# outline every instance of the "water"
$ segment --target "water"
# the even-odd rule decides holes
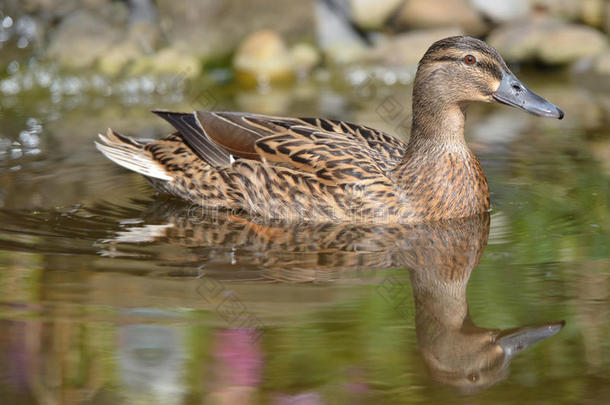
[[[443,224],[412,226],[317,226],[253,223],[219,214],[210,216],[177,201],[156,195],[143,179],[112,164],[93,148],[94,135],[108,126],[145,137],[159,136],[170,128],[147,111],[152,108],[246,110],[282,115],[321,116],[349,119],[402,135],[410,118],[409,86],[377,84],[335,85],[333,76],[287,90],[275,89],[262,94],[229,88],[189,87],[181,95],[140,80],[109,89],[99,78],[87,82],[71,80],[11,95],[11,83],[6,84],[0,114],[0,378],[2,404],[110,404],[125,403],[193,404],[480,403],[507,404],[607,403],[610,397],[610,165],[609,97],[562,75],[521,73],[524,82],[567,111],[564,121],[543,120],[502,106],[472,106],[466,132],[488,175],[494,208],[491,214]]]

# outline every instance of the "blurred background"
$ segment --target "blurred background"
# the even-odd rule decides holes
[[[610,402],[610,1],[597,0],[0,0],[0,404],[134,404],[268,403],[279,404],[390,403],[596,404]],[[96,133],[111,127],[129,135],[155,138],[167,133],[171,128],[148,111],[157,108],[181,110],[235,110],[289,116],[320,116],[369,125],[406,139],[410,133],[412,83],[418,60],[434,40],[457,34],[475,35],[496,47],[522,82],[566,111],[563,121],[541,119],[502,105],[471,105],[465,135],[488,175],[493,207],[488,244],[478,265],[461,285],[459,299],[470,304],[466,321],[491,330],[566,320],[563,331],[517,355],[509,368],[485,386],[465,391],[439,382],[422,357],[423,344],[416,329],[413,273],[386,258],[387,251],[369,253],[364,259],[357,250],[381,239],[382,232],[346,249],[327,249],[318,239],[338,239],[330,229],[250,229],[238,224],[190,222],[184,206],[157,195],[142,178],[109,162],[92,146]],[[400,309],[382,293],[389,280],[400,293]],[[234,322],[231,312],[247,314],[248,324]],[[351,262],[360,272],[338,272]],[[234,298],[231,311],[218,304]],[[467,370],[468,382],[481,377]],[[477,238],[466,231],[462,239]]]
[[[35,90],[57,98],[74,93],[100,93],[105,96],[121,94],[129,100],[157,93],[188,92],[186,81],[192,79],[201,87],[202,82],[231,84],[263,90],[275,85],[292,86],[309,81],[337,84],[330,76],[347,85],[359,85],[370,75],[384,85],[410,84],[417,61],[432,42],[446,36],[464,34],[485,39],[515,66],[536,65],[569,72],[570,77],[585,77],[593,80],[592,89],[607,84],[610,67],[608,32],[610,28],[610,4],[604,0],[379,0],[307,0],[296,2],[288,0],[186,0],[178,2],[159,0],[3,0],[1,7],[0,41],[2,74],[1,90],[5,97]],[[273,110],[272,105],[258,107]]]
[[[262,0],[187,0],[178,2],[162,0],[4,0],[2,4],[2,64],[9,66],[13,61],[31,63],[30,57],[64,71],[72,70],[111,77],[174,74],[196,77],[217,69],[231,69],[222,78],[243,74],[255,75],[260,82],[306,78],[315,67],[366,62],[383,66],[413,65],[433,40],[450,35],[465,34],[485,38],[510,62],[536,62],[550,66],[565,66],[575,63],[577,72],[608,74],[607,34],[610,29],[610,5],[605,0],[379,0],[308,0],[296,2],[283,0],[273,2]]]

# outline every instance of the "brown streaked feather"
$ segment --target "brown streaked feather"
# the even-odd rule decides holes
[[[228,151],[235,156],[259,161],[262,157],[269,159],[271,155],[278,151],[269,150],[269,145],[263,144],[268,137],[278,135],[295,134],[295,132],[325,132],[327,138],[334,137],[339,141],[347,141],[353,144],[349,146],[366,146],[375,152],[378,165],[384,170],[388,170],[396,166],[400,161],[404,153],[405,143],[391,136],[368,127],[340,121],[316,118],[292,118],[268,116],[257,114],[233,112],[213,112],[197,111],[195,115],[205,134],[214,142]],[[278,160],[271,158],[272,161]]]
[[[388,181],[384,171],[396,166],[403,151],[393,152],[379,145],[400,145],[400,141],[386,142],[390,137],[382,133],[352,124],[336,121],[275,117],[255,114],[228,112],[205,112],[199,111],[194,114],[201,127],[199,132],[235,156],[253,160],[260,160],[264,158],[267,162],[283,165],[314,174],[319,182],[330,185],[341,185],[358,183],[362,185],[376,181]]]
[[[365,144],[370,148],[380,154],[380,160],[377,162],[383,170],[390,170],[400,163],[404,155],[406,148],[406,144],[401,140],[381,131],[365,126],[342,121],[319,118],[301,118],[300,121],[319,129],[328,132],[341,133],[358,142]]]
[[[340,133],[324,132],[308,126],[293,126],[283,132],[260,139],[256,144],[257,150],[261,156],[271,162],[288,164],[297,169],[316,174],[317,177],[323,181],[335,184],[360,183],[370,180],[385,178],[385,174],[377,163],[383,161],[383,157],[375,150],[370,148],[365,144],[356,143],[346,135]]]

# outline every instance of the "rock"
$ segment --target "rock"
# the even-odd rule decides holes
[[[550,16],[567,20],[575,20],[581,17],[581,0],[530,0],[532,4],[532,8],[540,12],[542,12]]]
[[[571,25],[567,24],[550,30],[544,37],[539,49],[538,57],[541,61],[547,64],[552,65],[564,64],[576,61],[581,58],[598,54],[604,51],[607,47],[607,39],[603,34],[587,26]]]
[[[550,65],[559,65],[573,62],[581,58],[599,54],[607,48],[607,40],[603,34],[589,27],[573,24],[569,24],[549,19],[535,19],[507,24],[491,32],[487,39],[488,43],[497,49],[507,61],[520,61],[537,60]]]
[[[469,0],[469,2],[474,9],[496,23],[501,23],[526,17],[530,10],[530,0]]]
[[[151,0],[129,0],[130,13],[129,16],[129,41],[135,42],[143,52],[150,53],[155,49],[160,35],[159,30],[158,17],[156,8]]]
[[[125,42],[111,48],[99,57],[98,65],[100,72],[109,76],[116,76],[133,60],[136,55],[141,55],[141,52],[133,42]]]
[[[146,73],[150,73],[160,75],[177,75],[189,79],[197,77],[201,74],[202,65],[201,61],[198,57],[187,52],[177,47],[168,47],[161,50],[155,54],[137,59],[129,69],[129,73],[135,76]]]
[[[69,68],[85,68],[90,66],[103,54],[124,37],[120,27],[112,26],[104,20],[86,10],[82,10],[72,13],[63,19],[57,29],[52,33],[46,54],[47,58],[57,61],[61,66]]]
[[[544,19],[546,20],[530,20],[513,22],[500,27],[492,31],[487,38],[487,42],[493,47],[497,49],[502,56],[506,61],[515,62],[531,60],[536,59],[539,49],[544,37],[556,22]]]
[[[246,35],[254,31],[271,27],[284,38],[289,39],[301,38],[313,35],[315,25],[313,16],[314,8],[314,0],[276,0],[272,1],[266,0],[156,0],[160,19],[161,28],[168,43],[179,46],[200,58],[214,57],[231,54]]]
[[[149,23],[141,22],[137,22],[130,24],[128,36],[127,40],[135,44],[140,51],[146,53],[152,53],[156,49],[159,39],[160,34],[157,26]]]
[[[340,9],[330,6],[326,1],[317,1],[315,5],[316,31],[316,36],[318,45],[323,51],[328,61],[340,64],[346,64],[359,59],[367,52],[367,45],[366,41],[359,32],[355,30],[344,9]]]
[[[604,15],[604,19],[603,30],[608,34],[610,34],[610,3],[606,3],[605,6]]]
[[[378,0],[374,1],[366,0],[351,0],[349,1],[351,19],[360,27],[367,30],[377,30],[381,29],[390,17],[398,8],[402,4],[403,0]]]
[[[604,75],[610,77],[610,51],[606,51],[605,53],[598,55],[595,59],[593,66],[593,72],[598,75]]]
[[[295,76],[302,78],[308,75],[320,62],[320,55],[316,48],[306,43],[299,43],[289,50],[280,36],[272,30],[261,30],[251,34],[241,43],[234,56],[233,63],[238,81],[247,86],[272,84],[292,81]]]
[[[477,35],[481,35],[487,31],[487,26],[480,15],[471,7],[467,0],[428,0],[424,1],[416,0],[405,0],[404,4],[397,14],[395,22],[396,24],[410,28],[420,28],[451,27],[458,26],[468,34]]]
[[[606,91],[610,90],[610,51],[605,52],[591,57],[581,59],[572,65],[572,73],[581,80],[582,83],[587,86],[602,91]]]
[[[377,45],[367,56],[368,60],[387,65],[404,66],[416,65],[432,43],[443,38],[463,34],[461,30],[457,28],[446,28],[422,30],[416,30],[400,34]]]
[[[143,55],[152,53],[158,44],[159,32],[155,10],[150,0],[130,0],[126,2],[111,2],[104,0],[87,0],[80,2],[74,2],[63,0],[59,2],[36,0],[37,6],[29,5],[42,10],[50,9],[49,3],[56,3],[65,9],[74,8],[78,11],[71,12],[63,10],[69,14],[62,18],[57,28],[50,36],[47,57],[58,61],[61,66],[69,68],[88,68],[98,61],[101,72],[108,75],[117,75],[131,62]]]
[[[581,18],[584,23],[590,26],[597,27],[602,27],[604,20],[604,6],[606,2],[605,0],[581,0]]]
[[[581,21],[587,25],[604,30],[606,32],[610,32],[610,2],[606,0],[528,0],[532,2],[532,7],[538,12],[543,12],[550,16],[564,20],[577,21]]]
[[[24,13],[34,16],[38,22],[44,25],[54,26],[57,22],[75,12],[84,11],[94,14],[100,19],[105,21],[110,24],[121,24],[126,23],[129,11],[126,2],[117,2],[105,0],[3,0],[16,4],[14,11],[18,14]]]
[[[140,22],[148,23],[149,24],[155,24],[158,20],[158,15],[157,10],[152,0],[127,0],[130,10],[129,20],[130,24]]]
[[[320,53],[318,51],[314,46],[306,43],[299,43],[290,49],[290,54],[292,61],[294,70],[298,77],[302,78],[308,76],[311,71],[320,63],[321,59]]]
[[[98,64],[101,72],[110,76],[115,76],[124,70],[127,65],[148,54],[152,54],[158,42],[159,34],[157,27],[153,24],[149,22],[140,20],[131,21],[129,28],[127,37],[111,48],[100,56]],[[148,59],[152,61],[151,66],[155,66],[155,55]],[[163,52],[156,56],[157,58],[164,59]]]
[[[237,50],[233,60],[233,65],[237,73],[238,80],[245,84],[267,83],[280,82],[292,79],[293,75],[293,62],[290,54],[282,38],[275,32],[271,30],[261,30],[250,34],[240,45]]]

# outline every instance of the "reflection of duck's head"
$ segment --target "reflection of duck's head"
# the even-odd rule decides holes
[[[521,327],[504,331],[477,327],[467,318],[460,328],[450,329],[451,328],[436,330],[436,336],[419,337],[420,331],[418,330],[419,346],[425,361],[434,379],[444,384],[455,386],[466,392],[475,392],[489,387],[507,376],[509,366],[513,356],[540,340],[553,336],[562,329],[564,322],[547,323],[538,325]],[[426,332],[430,332],[430,328],[422,327]]]
[[[476,326],[469,317],[466,290],[471,271],[478,263],[486,244],[489,231],[489,215],[451,221],[451,226],[438,227],[434,233],[435,237],[412,251],[404,251],[405,264],[410,270],[416,310],[416,327],[419,349],[433,377],[441,383],[458,387],[466,391],[477,391],[492,385],[505,377],[511,360],[514,355],[538,341],[556,334],[563,326],[563,322],[549,323],[506,330],[489,329]]]

